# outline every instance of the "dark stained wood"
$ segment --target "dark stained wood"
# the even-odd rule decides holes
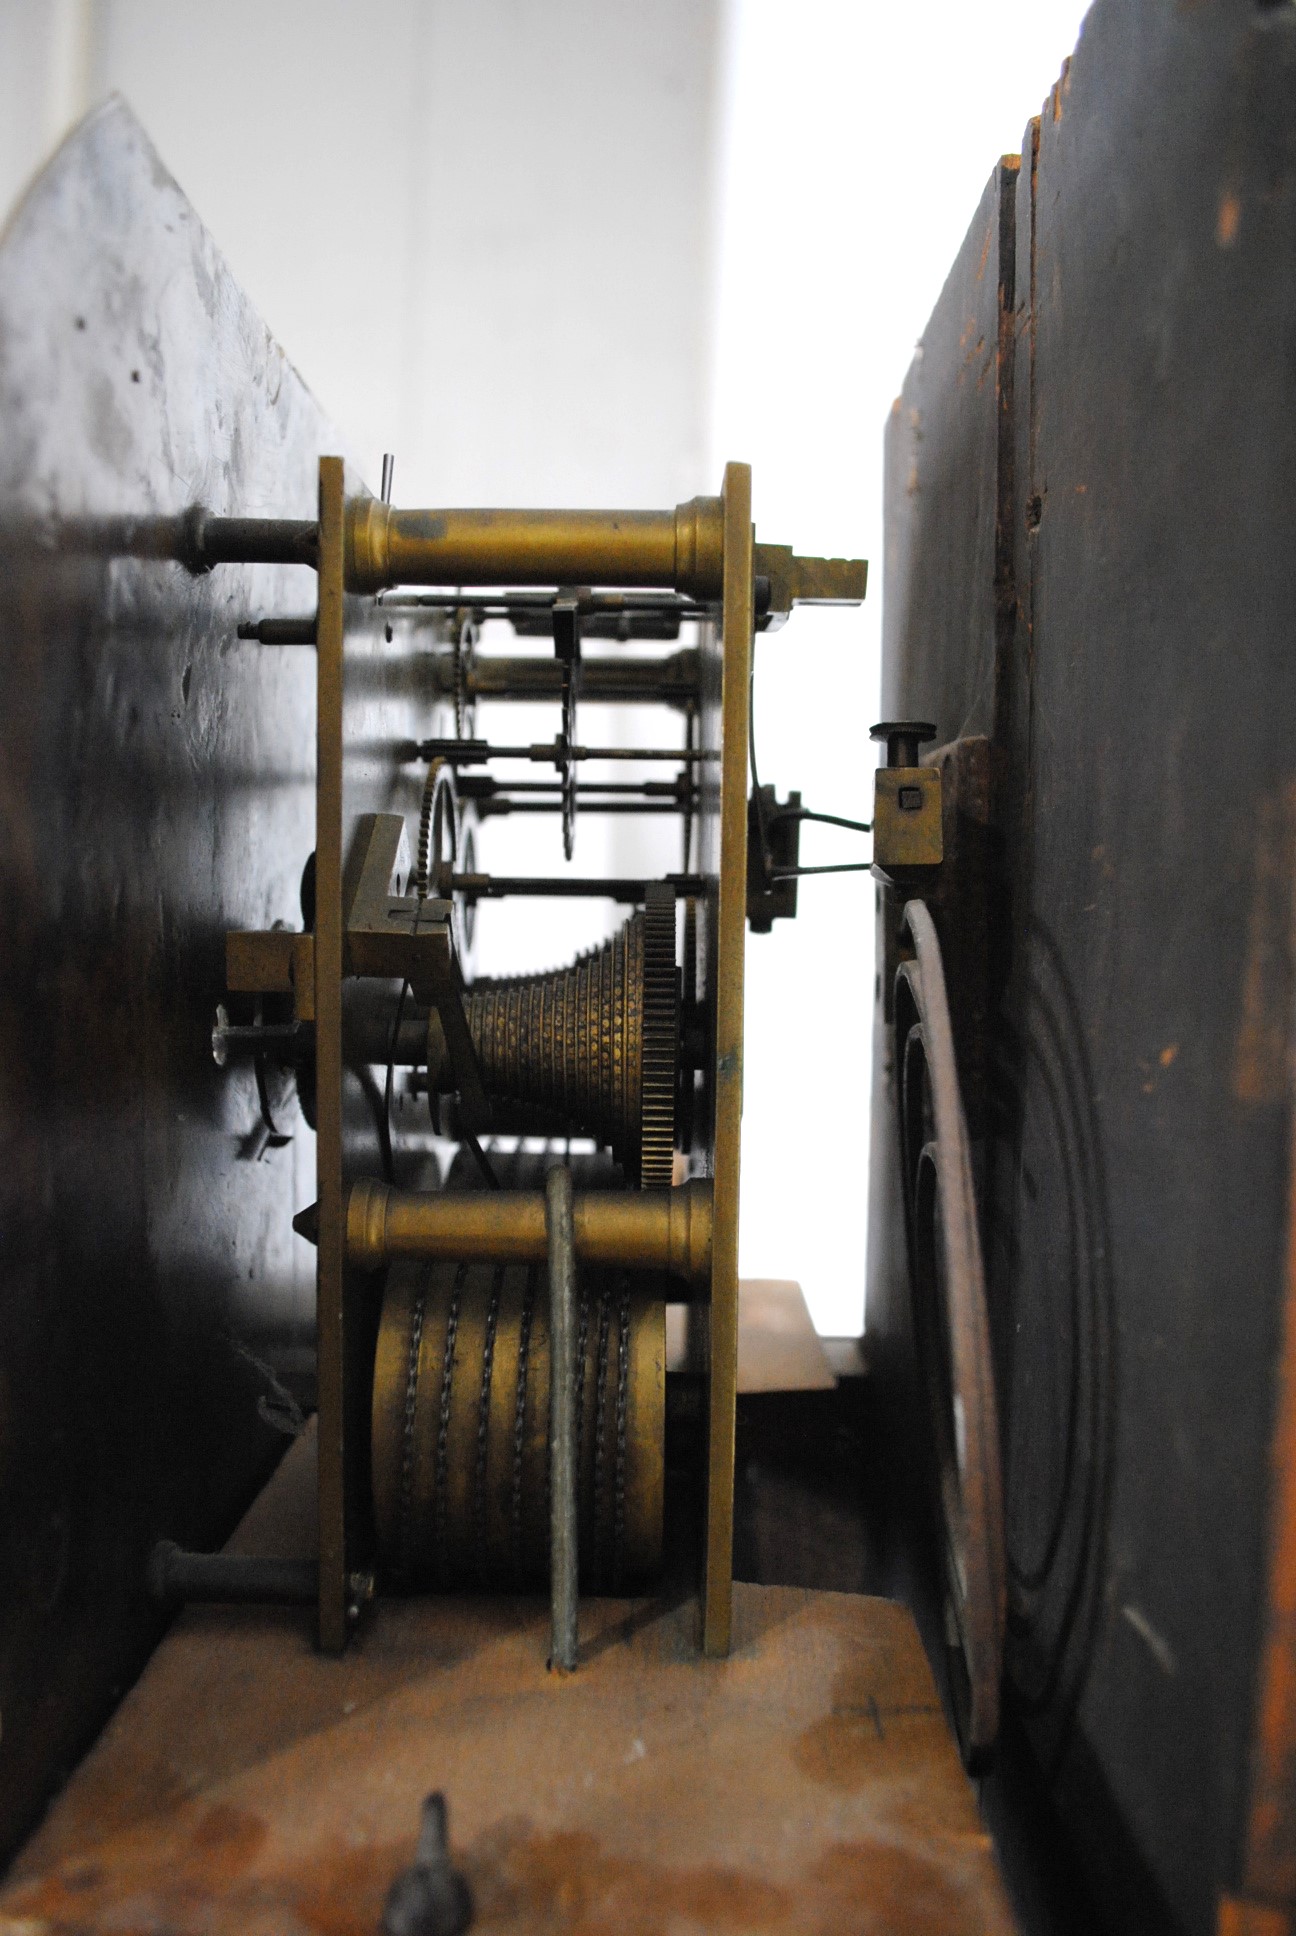
[[[1169,13],[1104,5],[1092,14],[1074,60],[1041,116],[1034,211],[1031,478],[1020,494],[1030,595],[1030,986],[1025,1005],[1013,1306],[1059,1320],[1068,1263],[1094,1332],[1074,1338],[1094,1385],[1092,1463],[1087,1552],[1102,1555],[1086,1645],[1075,1657],[1074,1721],[1044,1714],[1039,1739],[1091,1864],[1111,1864],[1103,1815],[1115,1812],[1169,1922],[1206,1927],[1220,1888],[1236,1873],[1264,1580],[1274,1382],[1282,1301],[1292,1108],[1293,736],[1296,690],[1289,621],[1296,592],[1296,374],[1289,348],[1296,288],[1296,22],[1221,4]],[[1055,1474],[1052,1502],[1036,1482],[1009,1490],[1021,1566],[1046,1536],[1050,1511],[1067,1502],[1062,1439],[1044,1410],[1036,1345],[1017,1358],[1015,1465]],[[1068,1257],[1023,1192],[1028,1174],[1039,1206],[1070,1200],[1085,1236]],[[1062,1142],[1069,1112],[1082,1140],[1072,1154]]]
[[[1008,419],[1012,369],[1011,345],[1001,342],[1001,317],[1013,303],[1013,194],[1018,158],[1009,156],[994,171],[924,333],[923,342],[888,421],[885,446],[885,498],[897,513],[888,517],[884,540],[882,718],[929,718],[941,742],[989,732],[993,722],[998,621],[996,591],[1002,522],[998,454],[1001,427]],[[950,597],[948,587],[965,587],[962,598]]]
[[[276,1936],[371,1936],[392,1876],[411,1859],[421,1798],[434,1785],[449,1797],[452,1852],[470,1879],[480,1931],[666,1932],[685,1927],[771,1932],[924,1932],[939,1936],[1007,1936],[1013,1921],[910,1616],[899,1606],[859,1595],[737,1586],[732,1657],[712,1663],[697,1656],[695,1604],[595,1601],[582,1605],[582,1667],[570,1678],[546,1673],[548,1608],[540,1601],[389,1600],[340,1662],[312,1652],[299,1617],[229,1611],[186,1614],[167,1639],[17,1867],[0,1901],[0,1916],[37,1922],[51,1936],[163,1925],[177,1936],[276,1931]],[[310,1525],[313,1447],[307,1437],[285,1464],[240,1545],[284,1548],[292,1523]]]
[[[313,1138],[285,1096],[286,1147],[266,1147],[250,1066],[215,1068],[209,1035],[224,985],[224,930],[299,923],[298,880],[314,834],[313,654],[238,643],[240,619],[313,606],[314,574],[302,568],[225,567],[199,578],[174,563],[119,555],[123,520],[176,516],[198,501],[213,511],[314,516],[316,458],[337,436],[228,273],[219,253],[127,110],[115,102],[88,119],[30,189],[0,241],[0,1039],[0,1489],[0,1851],[8,1851],[139,1668],[160,1624],[144,1593],[145,1556],[160,1534],[197,1546],[218,1545],[284,1441],[270,1422],[292,1404],[273,1381],[310,1358],[313,1256],[290,1232],[290,1213],[313,1193]]]
[[[1296,1905],[1296,1140],[1291,1153],[1292,1178],[1289,1202],[1286,1278],[1271,1457],[1272,1503],[1270,1517],[1266,1604],[1256,1682],[1254,1735],[1242,1865],[1242,1885],[1259,1900]]]
[[[899,572],[884,681],[889,711],[990,720],[1004,875],[991,915],[1002,938],[987,1096],[984,1215],[1005,1427],[1012,1590],[1008,1664],[1015,1737],[1112,1928],[1206,1930],[1235,1891],[1276,1915],[1292,1906],[1296,1861],[1289,1487],[1290,1373],[1281,1355],[1292,1209],[1296,667],[1289,640],[1296,576],[1290,517],[1296,497],[1296,10],[1208,1],[1188,8],[1134,7],[1098,0],[1070,66],[1027,135],[1010,224],[1016,261],[1004,287],[1001,342],[1013,346],[1008,425],[985,398],[978,433],[968,431],[965,364],[947,320],[927,334],[912,380],[924,397],[915,477],[889,470],[887,555]],[[876,1157],[870,1284],[883,1329],[871,1349],[880,1368],[902,1327],[903,1285],[882,1154]],[[928,441],[966,466],[952,481],[943,458],[933,485],[959,530],[924,524]],[[966,614],[998,610],[994,688],[981,712],[985,651]],[[1011,548],[986,564],[991,479]],[[891,1134],[885,1066],[875,1095],[874,1142]],[[982,203],[961,264],[993,226]]]

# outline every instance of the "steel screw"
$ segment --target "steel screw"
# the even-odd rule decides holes
[[[925,742],[935,739],[938,730],[934,723],[923,721],[894,721],[875,724],[871,729],[870,736],[873,740],[885,741],[887,748],[887,767],[915,768],[919,763],[919,747]]]
[[[396,1878],[387,1898],[382,1925],[383,1936],[459,1936],[472,1924],[473,1906],[467,1882],[451,1865],[448,1848],[448,1812],[444,1796],[438,1790],[424,1800],[419,1840],[413,1865]]]

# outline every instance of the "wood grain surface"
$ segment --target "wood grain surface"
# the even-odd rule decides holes
[[[694,1602],[588,1601],[581,1607],[581,1668],[569,1679],[546,1672],[548,1610],[542,1601],[388,1600],[340,1661],[316,1653],[301,1615],[209,1610],[182,1617],[18,1864],[0,1900],[0,1936],[64,1936],[125,1929],[246,1936],[371,1936],[392,1878],[412,1858],[420,1799],[436,1786],[449,1797],[452,1851],[472,1886],[480,1931],[668,1932],[681,1930],[1009,1932],[1012,1917],[910,1615],[896,1604],[863,1596],[738,1585],[732,1657],[701,1660]],[[239,1543],[284,1548],[286,1532],[312,1524],[313,1446],[308,1435],[293,1451]]]

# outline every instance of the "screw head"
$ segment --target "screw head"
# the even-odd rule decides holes
[[[891,767],[915,767],[919,762],[919,746],[937,737],[937,726],[931,721],[880,721],[869,730],[872,740],[885,741],[887,748],[887,765]]]

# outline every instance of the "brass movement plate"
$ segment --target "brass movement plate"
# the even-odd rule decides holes
[[[403,754],[426,714],[423,682],[430,634],[399,614],[386,615],[372,600],[345,593],[344,561],[346,502],[363,495],[363,486],[338,457],[320,462],[319,609],[317,631],[317,781],[315,981],[317,1082],[317,1314],[319,1457],[320,1644],[326,1651],[339,1652],[346,1643],[352,1578],[372,1566],[373,1544],[368,1458],[368,1423],[376,1312],[366,1281],[345,1260],[344,1203],[349,1185],[380,1170],[371,1105],[344,1040],[347,900],[374,815],[399,814],[413,826],[421,796],[422,774]]]
[[[738,1230],[743,1064],[744,984],[746,924],[748,717],[753,629],[753,543],[750,465],[730,463],[724,478],[724,556],[722,626],[720,849],[717,936],[714,1149],[714,1217],[709,1341],[710,1349],[705,1547],[702,1603],[704,1652],[714,1658],[730,1651],[732,1615],[733,1513],[738,1342]]]
[[[317,1364],[319,1435],[319,1641],[325,1652],[340,1652],[346,1642],[346,1574],[344,1383],[345,1371],[343,1288],[345,1242],[342,1155],[342,979],[344,942],[342,896],[343,643],[345,615],[343,543],[345,476],[341,458],[323,457],[320,464],[319,578],[317,633],[317,764],[315,983],[317,1093]]]
[[[327,1650],[345,1644],[350,1578],[371,1559],[367,1476],[357,1442],[369,1440],[355,1397],[363,1353],[361,1298],[347,1296],[342,1226],[342,1193],[366,1168],[348,1131],[341,988],[346,956],[344,879],[350,880],[358,816],[402,806],[398,773],[361,770],[364,747],[397,746],[412,735],[401,723],[382,645],[370,646],[374,612],[367,600],[347,596],[346,528],[362,500],[348,502],[341,463],[326,459],[321,468],[319,660],[318,925],[315,959],[320,1101],[319,1166],[320,1637]],[[707,1125],[694,1157],[698,1171],[713,1178],[715,1219],[708,1317],[709,1390],[701,1641],[711,1656],[728,1652],[731,1621],[735,1405],[737,1376],[737,1271],[747,845],[747,715],[754,613],[750,467],[730,464],[720,500],[702,500],[713,512],[722,592],[719,649],[709,633],[709,690],[702,703],[704,744],[718,756],[701,814],[702,870],[712,885],[705,899],[707,984],[716,1022]],[[367,660],[363,682],[347,681],[351,658]],[[362,720],[365,695],[383,687],[380,703]],[[674,558],[680,549],[677,513],[671,525]]]

